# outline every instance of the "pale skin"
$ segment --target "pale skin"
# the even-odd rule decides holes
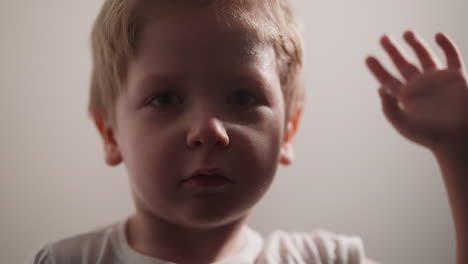
[[[410,32],[405,34],[405,38],[415,50],[423,69],[421,70],[409,62],[399,49],[392,44],[385,36],[382,40],[382,44],[393,60],[404,77],[404,82],[393,76],[373,57],[369,57],[366,62],[369,68],[381,85],[379,91],[385,115],[393,126],[406,138],[426,147],[434,153],[440,166],[449,196],[457,234],[458,264],[468,262],[468,256],[462,249],[468,247],[468,228],[463,224],[468,222],[468,197],[464,192],[468,186],[467,180],[468,168],[468,154],[461,145],[466,147],[468,131],[468,90],[462,60],[451,41],[441,33],[437,35],[438,43],[447,55],[447,68],[442,68],[436,59],[414,33]],[[156,256],[164,256],[180,263],[206,263],[206,259],[217,260],[233,253],[239,246],[239,226],[243,225],[245,219],[241,218],[234,226],[229,226],[213,235],[211,241],[206,240],[204,244],[199,241],[200,233],[193,232],[193,239],[184,239],[190,243],[181,246],[180,241],[174,241],[174,247],[169,249],[160,249]],[[118,165],[123,159],[113,131],[108,128],[100,115],[93,117],[105,143],[106,160],[109,165]],[[299,108],[285,126],[284,137],[280,148],[279,163],[286,165],[290,164],[293,159],[292,141],[297,129],[302,112]],[[200,256],[200,261],[188,257],[182,260],[178,249],[187,245],[187,251],[195,246],[199,247],[196,252],[209,252],[204,256]],[[212,255],[213,245],[228,245],[219,249],[219,254]],[[135,122],[137,115],[133,115],[125,120]],[[204,130],[211,136],[220,136],[213,131]],[[180,236],[161,234],[161,237],[178,237]],[[376,262],[368,259],[366,263],[371,264]],[[149,247],[148,254],[156,247]],[[190,65],[185,57],[184,65]],[[141,247],[141,252],[146,252],[145,248]],[[198,67],[198,61],[195,61],[194,66]],[[207,121],[209,116],[203,116]],[[188,234],[185,229],[183,233]]]
[[[408,30],[402,36],[415,52],[420,65],[412,63],[392,39],[385,35],[381,39],[381,43],[404,80],[400,80],[388,72],[377,59],[371,56],[366,59],[366,64],[381,86],[378,91],[381,99],[383,112],[390,123],[402,136],[409,140],[425,147],[433,153],[439,165],[448,195],[456,232],[457,264],[468,263],[468,195],[468,87],[466,74],[462,58],[455,45],[444,33],[437,33],[435,37],[436,42],[444,52],[447,66],[443,67],[420,37],[414,31]]]
[[[228,26],[224,23],[219,23],[213,9],[182,10],[170,9],[161,16],[154,16],[150,6],[144,6],[149,15],[140,31],[137,53],[129,60],[125,92],[121,93],[117,99],[115,108],[116,126],[110,125],[98,114],[93,117],[103,138],[106,162],[113,166],[124,162],[127,169],[136,210],[126,225],[127,241],[134,250],[144,255],[182,264],[201,264],[212,263],[236,254],[246,244],[244,226],[251,209],[266,191],[274,176],[277,165],[290,163],[292,159],[291,132],[296,127],[285,123],[285,108],[275,62],[275,54],[272,46],[261,43],[251,43],[248,31],[240,24]],[[198,168],[217,168],[234,182],[221,191],[211,193],[191,187],[182,179],[188,179]]]

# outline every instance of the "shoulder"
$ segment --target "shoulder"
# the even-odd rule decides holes
[[[349,264],[366,264],[363,243],[360,237],[339,234],[324,230],[318,230],[311,232],[286,232],[281,230],[276,231],[266,238],[262,251],[259,257],[259,263],[326,263]]]
[[[51,260],[50,253],[50,249],[48,244],[44,244],[35,250],[33,254],[29,255],[29,256],[25,263],[28,264],[48,264],[53,263]]]
[[[112,250],[112,242],[114,230],[117,226],[117,223],[103,227],[97,228],[91,231],[81,234],[72,236],[62,239],[44,244],[32,254],[26,263],[29,264],[58,264],[65,263],[69,264],[94,263],[98,263],[100,258],[108,252]]]

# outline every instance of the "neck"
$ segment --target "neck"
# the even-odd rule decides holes
[[[176,263],[185,264],[193,264],[214,262],[233,255],[239,252],[246,242],[245,232],[242,231],[247,217],[241,219],[229,224],[213,228],[194,228],[177,225],[166,221],[153,215],[147,216],[138,213],[128,219],[127,223],[126,234],[129,245],[138,252],[145,255]]]

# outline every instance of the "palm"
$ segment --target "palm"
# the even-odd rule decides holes
[[[382,44],[389,54],[406,82],[401,82],[386,71],[377,60],[371,57],[367,60],[368,66],[380,82],[382,86],[380,93],[385,114],[393,126],[404,136],[410,140],[428,147],[434,149],[442,145],[456,145],[465,140],[468,130],[468,88],[461,61],[455,48],[445,36],[441,34],[438,41],[447,55],[448,69],[440,70],[437,62],[424,45],[412,32],[406,32],[405,38],[414,49],[422,65],[424,71],[420,72],[417,67],[409,63],[397,47],[387,38],[382,38]]]

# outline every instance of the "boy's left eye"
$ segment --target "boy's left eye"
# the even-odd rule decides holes
[[[243,106],[252,106],[258,104],[258,99],[251,93],[245,90],[240,90],[233,93],[233,94],[228,100],[229,103],[237,104]]]

